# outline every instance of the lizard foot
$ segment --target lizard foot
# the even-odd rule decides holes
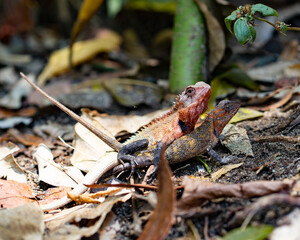
[[[141,140],[135,141],[125,145],[119,150],[117,158],[119,162],[123,164],[124,166],[124,161],[130,162],[131,164],[131,172],[129,176],[129,177],[135,173],[136,164],[137,166],[136,156],[133,156],[134,153],[148,146],[149,142],[147,139],[143,139]]]
[[[150,184],[155,178],[157,174],[158,167],[155,166],[152,172],[151,174],[150,172],[150,174],[147,180],[146,179],[147,184]]]
[[[226,164],[235,160],[239,158],[237,157],[232,155],[230,156],[224,157],[219,160],[220,163],[222,164]]]
[[[222,164],[226,164],[236,159],[238,158],[235,156],[230,156],[222,158],[220,155],[211,148],[208,148],[207,151],[209,155],[218,161]]]

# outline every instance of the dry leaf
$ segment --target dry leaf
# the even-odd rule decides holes
[[[254,110],[255,109],[245,108],[241,107],[234,117],[231,119],[229,123],[236,123],[242,121],[256,118],[264,116],[265,115],[261,112]]]
[[[0,108],[0,119],[14,117],[14,116],[27,117],[32,117],[36,112],[36,108],[32,107],[27,107],[29,108],[23,108],[17,111],[13,111],[8,109],[2,108]]]
[[[273,109],[278,108],[282,106],[288,102],[291,98],[293,95],[294,91],[296,87],[296,85],[293,87],[292,87],[290,91],[281,99],[277,102],[268,106],[262,107],[252,107],[259,110],[266,111]]]
[[[28,203],[35,201],[36,200],[32,200],[35,198],[29,185],[24,183],[20,183],[12,180],[4,180],[0,179],[0,205],[4,208],[11,208]]]
[[[71,191],[72,189],[70,187],[60,186],[61,187],[49,188],[43,193],[43,197],[44,196],[42,200],[39,200],[39,204],[42,205],[44,205],[56,200],[60,199],[65,196],[66,196],[67,192]]]
[[[175,192],[172,181],[171,176],[172,175],[171,170],[165,158],[165,151],[166,147],[163,147],[160,154],[160,161],[158,170],[157,175],[158,173],[158,181],[157,202],[156,206],[140,237],[137,239],[142,240],[149,240],[153,239],[162,240],[166,237],[172,225],[173,215],[176,200],[175,196]]]
[[[74,141],[74,146],[75,150],[71,159],[72,164],[78,168],[84,171],[88,171],[94,166],[95,162],[103,157],[107,151],[112,151],[112,149],[95,135],[80,124],[78,122],[75,126],[75,133],[76,133]],[[109,136],[113,137],[113,135],[108,131],[97,121],[84,112],[81,117]]]
[[[62,239],[67,240],[80,239],[83,237],[88,237],[92,235],[98,231],[101,226],[107,215],[111,210],[114,204],[122,200],[123,196],[115,196],[113,197],[109,197],[101,204],[90,204],[83,206],[77,206],[73,208],[67,209],[57,214],[49,220],[47,221],[46,226],[49,230],[44,239],[48,240],[51,239]],[[85,225],[81,225],[73,224],[80,222],[82,220]]]
[[[37,146],[43,142],[44,140],[42,138],[35,136],[31,134],[25,134],[18,131],[17,129],[13,128],[8,130],[8,133],[19,142],[26,146]]]
[[[207,23],[206,26],[208,30],[209,36],[209,69],[211,73],[213,70],[219,63],[223,57],[225,50],[226,45],[225,36],[223,29],[221,25],[214,15],[209,10],[207,5],[202,1],[198,0],[194,1],[197,3],[203,14]]]
[[[299,232],[300,226],[300,212],[299,208],[297,208],[294,210],[286,216],[284,218],[284,222],[287,224],[285,224],[274,229],[274,230],[269,237],[270,240],[279,240],[286,239],[287,235],[289,240],[295,240],[300,239],[300,230]]]
[[[268,82],[274,82],[284,76],[284,70],[290,66],[294,65],[297,62],[293,61],[283,61],[281,60],[274,63],[269,64],[262,67],[252,68],[247,71],[247,74],[253,79]]]
[[[4,177],[9,180],[14,180],[18,182],[24,183],[28,183],[27,182],[26,176],[24,172],[16,162],[14,158],[13,153],[19,150],[18,146],[12,143],[9,143],[5,146],[0,147],[0,177]]]
[[[253,157],[254,155],[252,150],[252,146],[248,136],[247,133],[246,129],[239,127],[235,125],[229,124],[224,127],[224,128],[220,137],[220,142],[224,145],[230,150],[231,154],[236,155],[242,154],[244,155]]]
[[[106,52],[114,50],[120,45],[121,40],[118,34],[112,31],[106,31],[102,38],[97,38],[89,40],[76,42],[73,46],[73,64],[74,66],[78,65],[83,62],[87,61],[93,58],[100,52]],[[49,61],[47,65],[39,76],[38,79],[38,84],[43,85],[48,79],[52,77],[68,71],[70,69],[69,60],[69,55],[70,51],[68,47],[53,52],[49,59]]]
[[[58,164],[53,161],[53,156],[49,148],[45,144],[40,144],[34,154],[33,154],[38,163],[39,175],[39,181],[43,181],[51,185],[56,186],[65,186],[74,188],[84,177],[80,170],[75,167],[62,167]]]
[[[228,197],[249,198],[262,196],[280,192],[286,192],[291,190],[295,182],[291,180],[283,181],[257,181],[249,182],[238,184],[224,184],[208,182],[201,181],[193,179],[186,176],[183,180],[184,191],[182,197],[179,202],[177,206],[178,210],[184,210],[192,208],[201,206],[206,200],[210,200],[219,198]]]
[[[12,209],[2,210],[0,212],[0,238],[4,240],[18,240],[22,239],[27,240],[31,239],[32,240],[43,240],[44,223],[43,218],[43,213],[36,203],[30,203]]]

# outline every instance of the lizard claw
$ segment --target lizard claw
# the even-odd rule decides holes
[[[236,156],[231,155],[226,157],[221,158],[221,160],[219,162],[222,164],[226,164],[235,160],[239,158]]]
[[[138,164],[136,160],[136,156],[131,155],[135,153],[135,152],[140,150],[148,146],[149,142],[147,139],[143,139],[141,140],[135,141],[125,145],[120,150],[117,157],[118,161],[124,165],[124,161],[130,162],[131,164],[131,171],[129,177],[131,177],[135,172],[135,168]]]
[[[223,158],[216,152],[211,148],[208,148],[207,151],[209,155],[218,161],[222,164],[226,164],[238,158],[238,157],[232,155],[227,157],[223,157]]]
[[[149,176],[147,180],[146,179],[147,184],[150,184],[155,178],[157,174],[158,167],[154,167],[153,171],[152,172]]]

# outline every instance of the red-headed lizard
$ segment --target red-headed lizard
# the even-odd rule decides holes
[[[208,113],[204,120],[202,121],[200,126],[190,133],[176,140],[167,148],[166,153],[166,157],[167,161],[171,164],[181,162],[207,152],[213,157],[221,163],[225,163],[229,158],[221,158],[213,149],[216,145],[218,143],[221,132],[228,123],[237,112],[240,106],[240,103],[233,101],[223,100],[212,110]],[[136,163],[138,167],[142,167],[149,166],[153,164],[153,151],[144,151],[135,153],[138,157]],[[112,169],[112,174],[122,171],[127,170],[131,168],[130,163],[126,163],[123,165],[119,165]]]

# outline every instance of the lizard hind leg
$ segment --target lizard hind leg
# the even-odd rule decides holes
[[[216,152],[211,148],[208,148],[207,151],[208,154],[212,157],[218,161],[222,164],[226,164],[236,159],[238,158],[236,156],[232,156],[224,157],[223,158]]]
[[[135,168],[137,164],[136,157],[137,156],[133,156],[134,153],[147,147],[149,143],[150,142],[146,139],[141,139],[143,140],[138,140],[127,144],[122,147],[119,151],[117,157],[118,161],[124,165],[124,161],[132,163],[131,164],[131,171],[130,176],[135,173]]]

